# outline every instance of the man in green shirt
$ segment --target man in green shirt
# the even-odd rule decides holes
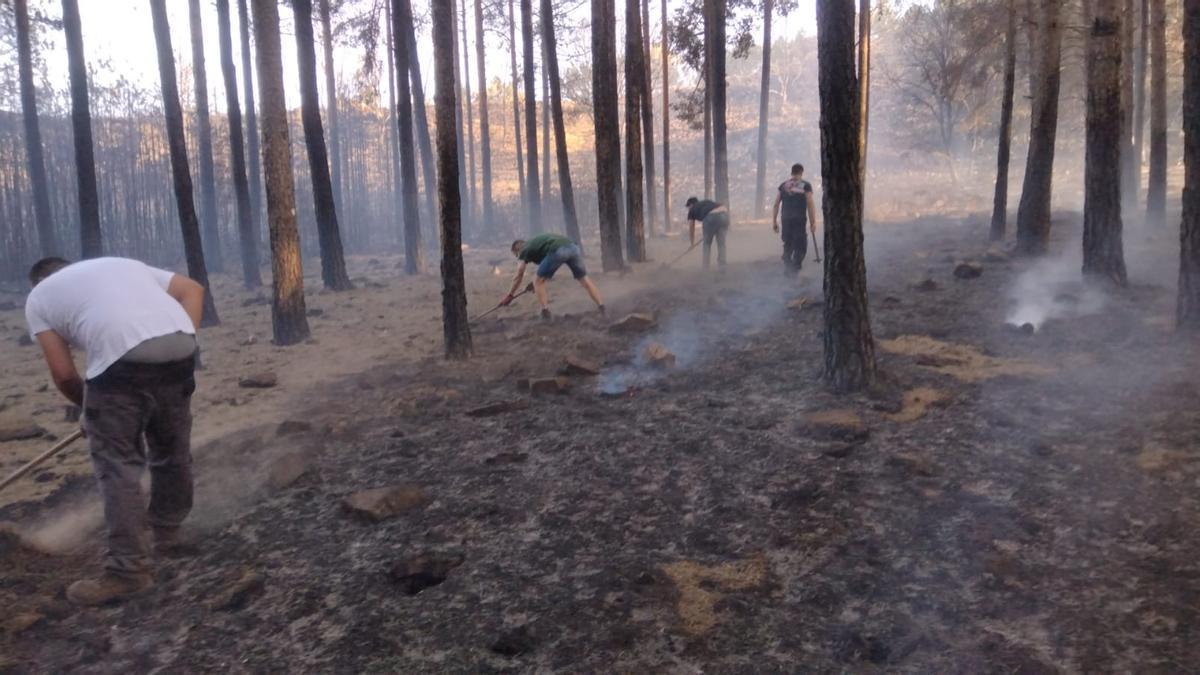
[[[541,306],[541,315],[543,319],[550,319],[549,301],[546,282],[552,278],[559,268],[565,264],[569,267],[574,277],[583,287],[598,307],[601,314],[605,313],[605,307],[598,289],[588,276],[579,246],[569,238],[555,234],[539,234],[528,240],[517,240],[512,243],[511,251],[520,262],[515,278],[509,292],[500,302],[500,306],[509,306],[522,284],[527,264],[532,263],[537,266],[537,274],[533,285],[535,293]]]

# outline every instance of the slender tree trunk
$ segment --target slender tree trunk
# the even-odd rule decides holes
[[[482,0],[474,0],[476,51],[476,58],[478,71],[480,120],[480,143],[482,190],[482,215],[484,226],[490,230],[495,226],[493,209],[491,151],[488,99],[488,83],[486,75],[486,47],[483,23]]]
[[[1006,235],[1008,190],[1008,180],[1012,135],[1012,122],[1015,87],[1017,21],[1016,0],[1009,0],[1008,13],[1008,25],[1005,41],[1004,90],[1002,102],[997,159],[997,170],[990,233],[991,241],[1002,241]]]
[[[571,177],[561,93],[561,84],[557,56],[557,49],[552,0],[541,0],[542,30],[550,88],[550,104],[553,120],[560,194],[562,200],[564,225],[567,236],[582,246],[582,237],[578,221]]]
[[[423,183],[425,190],[427,217],[432,221],[436,220],[438,212],[436,201],[436,169],[431,137],[426,108],[426,104],[415,34],[415,27],[411,19],[411,9],[407,26],[413,26],[404,37],[406,41],[410,66],[411,85],[417,134],[417,141],[422,163]]]
[[[334,201],[331,177],[318,96],[315,51],[310,0],[293,0],[302,108],[302,122],[310,169],[322,265],[322,277],[326,288],[335,291],[350,290],[353,286],[346,271],[339,225]]]
[[[396,42],[394,38],[394,14],[392,10],[392,0],[384,2],[386,43],[387,55],[385,59],[388,69],[389,112],[388,120],[391,154],[391,172],[393,196],[392,204],[393,220],[400,220],[403,216],[403,190],[400,163],[399,126],[396,114],[398,103],[396,92],[397,85],[396,72]],[[405,82],[408,81],[407,70],[402,70]],[[401,237],[403,237],[403,228],[401,228]]]
[[[453,20],[455,0],[431,0],[436,88],[435,100],[438,156],[438,179],[442,249],[441,271],[443,284],[443,322],[446,359],[458,360],[469,358],[472,352],[461,245],[460,165],[458,161],[457,136],[454,129],[456,88],[454,51],[455,35]]]
[[[645,199],[646,227],[648,236],[656,236],[657,205],[656,190],[656,173],[654,129],[653,80],[652,75],[653,63],[651,51],[650,25],[651,21],[648,0],[641,0],[642,38],[643,47],[642,98],[642,138],[644,151]]]
[[[550,127],[549,90],[548,72],[544,64],[547,60],[544,41],[542,40],[540,54],[543,63],[540,72],[541,92],[542,90],[540,115],[541,123],[541,147],[542,169],[540,175],[542,183],[542,210],[544,214],[549,204],[552,190],[551,185]]]
[[[644,226],[642,152],[640,131],[642,122],[640,110],[644,94],[640,87],[641,75],[644,71],[639,0],[625,0],[625,51],[624,55],[625,83],[625,111],[626,227],[626,252],[629,262],[646,262]]]
[[[80,221],[81,255],[84,259],[102,256],[102,238],[100,226],[99,201],[94,155],[87,72],[78,5],[78,0],[62,0],[63,20],[69,66],[72,119]]]
[[[1120,159],[1124,139],[1122,135],[1122,103],[1121,80],[1122,61],[1120,0],[1095,0],[1090,12],[1087,69],[1087,134],[1083,251],[1083,272],[1085,276],[1107,279],[1123,287],[1127,281],[1122,244],[1121,191],[1112,189],[1121,179]]]
[[[519,95],[520,88],[516,55],[514,0],[509,0],[509,39],[512,87],[512,103],[514,130],[514,141],[516,149],[517,168],[520,197],[520,212],[522,218],[528,218],[528,199],[525,168],[524,167],[524,151],[522,142],[521,119]]]
[[[774,9],[774,0],[764,0],[764,20],[762,54],[761,77],[759,97],[759,120],[757,154],[756,184],[754,210],[755,218],[763,218],[767,199],[766,193],[767,147],[769,116],[770,77],[771,63],[771,28]]]
[[[400,156],[400,172],[403,196],[404,237],[405,245],[405,272],[411,275],[419,274],[423,266],[421,247],[421,234],[417,195],[416,161],[413,130],[412,107],[408,78],[401,77],[397,79],[397,116]],[[394,4],[393,12],[394,34],[405,35],[414,30],[410,0],[391,0]],[[395,40],[394,52],[396,72],[406,74],[409,70],[409,53],[407,40]]]
[[[201,205],[200,212],[202,233],[207,261],[213,272],[224,272],[223,250],[221,245],[217,211],[210,110],[208,103],[208,93],[201,17],[199,0],[189,0],[189,21],[192,55],[192,77],[195,91],[197,140],[199,163]]]
[[[262,224],[263,195],[261,158],[258,124],[256,119],[254,85],[254,70],[251,65],[250,30],[246,0],[238,0],[238,5],[241,45],[241,55],[246,112],[247,168],[250,190],[250,200],[253,222],[253,228],[256,239],[261,238]]]
[[[1058,104],[1061,76],[1060,72],[1062,33],[1060,0],[1042,0],[1039,22],[1037,66],[1037,85],[1032,105],[1031,138],[1022,193],[1018,209],[1017,228],[1017,252],[1027,255],[1039,255],[1046,252],[1050,228],[1053,167],[1058,115]]]
[[[248,288],[259,288],[262,284],[259,267],[258,244],[258,233],[254,225],[247,175],[237,77],[233,57],[229,0],[217,0],[220,55],[221,69],[226,92],[227,114],[229,129],[230,169],[235,194],[244,286]]]
[[[1136,187],[1132,202],[1126,205],[1131,209],[1139,207],[1141,197],[1142,173],[1144,158],[1144,135],[1146,123],[1146,82],[1149,51],[1149,0],[1137,0],[1139,17],[1139,35],[1134,77],[1135,99],[1134,130],[1134,167]]]
[[[860,151],[861,155],[860,170],[862,174],[862,185],[865,193],[867,157],[869,133],[870,105],[871,36],[871,0],[860,0],[859,14],[858,67],[858,72],[860,119]]]
[[[620,211],[619,207],[621,159],[617,82],[615,14],[615,0],[591,0],[591,33],[593,66],[592,70],[598,214],[602,255],[603,271],[619,271],[625,268],[622,248]]]
[[[468,202],[469,223],[478,224],[478,200],[477,196],[478,186],[476,166],[473,103],[469,57],[470,51],[468,40],[467,0],[461,0],[460,6],[462,50],[462,72],[464,80],[465,92],[467,143],[466,147],[469,161]],[[481,87],[487,85],[481,81]]]
[[[1136,0],[1123,0],[1121,23],[1122,27],[1120,39],[1121,47],[1121,69],[1120,73],[1121,101],[1121,185],[1123,214],[1132,214],[1138,202],[1138,161],[1135,154],[1133,133],[1134,115],[1134,96],[1135,30]]]
[[[458,45],[458,13],[456,7],[452,13],[451,20],[455,39],[451,45],[453,50],[455,79],[456,83],[455,96],[457,146],[459,173],[458,171],[460,200],[465,199],[469,207],[471,186],[468,180],[466,154],[465,114],[462,87],[463,82]],[[464,219],[460,216],[461,231],[470,228],[473,224],[468,210],[468,217]]]
[[[726,49],[725,45],[726,33],[725,19],[726,5],[725,0],[707,0],[712,18],[712,66],[711,70],[714,178],[716,202],[729,204],[729,186],[726,115],[727,110],[726,57]]]
[[[1179,284],[1177,307],[1177,327],[1193,333],[1200,331],[1200,0],[1184,0],[1184,18],[1183,25],[1184,47],[1183,117],[1185,178],[1182,203],[1183,212],[1180,231],[1181,250]]]
[[[198,220],[193,199],[193,190],[184,132],[183,115],[177,86],[175,62],[164,0],[150,0],[151,9],[161,83],[162,95],[175,195],[180,222],[189,277],[204,286],[206,290],[204,302],[202,325],[211,326],[220,324],[210,287]]]
[[[855,391],[870,385],[875,379],[874,345],[869,320],[862,226],[862,198],[859,106],[854,57],[855,25],[854,3],[846,0],[817,0],[818,47],[823,203],[825,238],[824,381],[837,391]]]
[[[535,96],[536,88],[534,76],[534,53],[531,0],[521,0],[520,5],[523,41],[523,80],[525,95],[525,133],[527,166],[526,181],[528,205],[529,232],[533,234],[541,231],[543,227],[541,216],[541,196],[538,163],[536,101]]]
[[[42,256],[61,256],[62,250],[50,205],[49,188],[42,145],[39,121],[37,115],[36,92],[34,81],[30,27],[26,0],[12,0],[15,12],[18,54],[18,66],[26,151],[29,174],[34,202],[34,211]]]
[[[662,118],[663,140],[663,199],[664,229],[668,232],[672,231],[670,167],[670,102],[669,98],[670,84],[670,69],[669,24],[667,6],[667,0],[661,0],[662,60],[662,78],[663,113]]]
[[[296,210],[289,130],[285,105],[281,47],[277,0],[253,0],[256,59],[262,106],[262,147],[265,172],[268,219],[272,257],[272,323],[274,344],[284,346],[299,343],[308,338],[310,331],[307,321],[303,282],[302,256],[296,218]]]
[[[329,124],[329,146],[334,205],[336,211],[346,214],[343,197],[343,163],[341,147],[341,139],[342,135],[334,70],[332,30],[330,0],[319,0],[319,18],[322,28],[322,43],[327,115]]]
[[[711,38],[709,34],[707,5],[705,5],[705,61],[703,78],[704,86],[704,110],[703,115],[704,137],[704,199],[713,196],[713,170],[714,166],[713,153],[713,137],[711,67],[712,60],[711,45]],[[705,4],[712,0],[704,0]]]
[[[1151,24],[1150,121],[1150,142],[1149,179],[1147,197],[1147,225],[1153,228],[1165,228],[1166,221],[1165,206],[1166,199],[1167,147],[1167,107],[1166,21],[1165,0],[1148,0],[1150,4]]]

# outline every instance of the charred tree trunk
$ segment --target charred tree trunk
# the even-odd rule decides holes
[[[189,22],[192,56],[192,75],[195,92],[196,112],[197,145],[199,164],[201,205],[200,212],[206,260],[214,272],[224,272],[224,265],[217,211],[211,124],[200,8],[199,0],[189,0]]]
[[[80,222],[81,258],[101,257],[103,251],[99,209],[99,200],[94,155],[87,72],[77,0],[63,0],[63,21],[69,67],[72,120]]]
[[[645,245],[642,172],[641,121],[640,109],[644,94],[640,86],[644,69],[639,0],[625,0],[625,51],[624,55],[625,93],[626,245],[627,258],[631,262],[646,262]]]
[[[1002,102],[997,159],[997,170],[990,233],[991,241],[1002,241],[1006,234],[1008,189],[1008,180],[1012,135],[1012,120],[1015,91],[1016,42],[1017,34],[1017,21],[1016,0],[1009,0],[1004,73],[1004,89]]]
[[[421,247],[421,234],[417,195],[416,161],[414,143],[411,96],[408,77],[398,77],[397,118],[400,152],[400,174],[403,197],[402,203],[404,223],[405,271],[411,275],[419,274],[423,265]],[[393,19],[393,32],[397,35],[404,35],[414,30],[412,19],[410,0],[391,0],[394,4],[392,15]],[[406,74],[409,70],[409,53],[407,40],[400,39],[395,41],[394,54],[396,72]]]
[[[322,267],[322,276],[325,288],[336,291],[353,289],[346,270],[339,226],[336,211],[318,95],[315,52],[311,10],[311,0],[293,0],[302,108],[302,121],[311,175]]]
[[[329,147],[334,206],[336,211],[345,214],[343,195],[343,165],[341,147],[341,129],[333,59],[333,44],[330,0],[319,0],[319,18],[322,28],[322,39],[324,76],[326,91],[326,104],[329,127]]]
[[[860,152],[861,156],[860,167],[864,192],[865,192],[865,178],[867,159],[869,131],[871,48],[871,0],[860,0],[859,12],[858,71],[860,122],[859,132],[860,136]]]
[[[462,71],[465,90],[465,99],[467,142],[466,146],[469,168],[468,191],[468,203],[469,223],[478,224],[478,202],[477,195],[478,187],[476,166],[473,104],[469,58],[468,29],[466,0],[461,0],[460,9],[462,49]],[[480,85],[486,86],[481,80]]]
[[[254,225],[246,167],[242,122],[237,79],[233,58],[229,0],[217,0],[220,55],[221,69],[226,92],[227,116],[229,127],[230,167],[235,196],[244,285],[248,288],[259,288],[262,284],[259,267],[258,244],[258,233]]]
[[[726,113],[727,113],[726,52],[725,0],[706,0],[712,19],[711,79],[712,89],[711,103],[712,107],[714,176],[716,201],[723,204],[729,204],[729,182]]]
[[[1122,136],[1121,53],[1121,17],[1119,0],[1095,0],[1090,12],[1087,69],[1087,133],[1083,251],[1083,272],[1085,276],[1107,279],[1120,286],[1127,284],[1122,244],[1121,191],[1112,189],[1121,179],[1120,159],[1124,140]]]
[[[621,169],[616,53],[615,6],[614,0],[591,0],[591,33],[593,68],[594,136],[596,164],[598,215],[602,254],[603,271],[617,271],[625,268],[621,243],[620,192],[619,176]]]
[[[551,172],[550,139],[549,82],[548,77],[548,72],[545,66],[547,60],[544,41],[540,42],[542,63],[540,70],[541,93],[542,91],[540,116],[541,122],[541,149],[542,169],[540,173],[542,200],[542,212],[545,213],[552,191],[550,178]]]
[[[443,323],[446,358],[455,360],[468,359],[472,352],[461,246],[461,207],[457,137],[455,130],[456,87],[454,68],[454,44],[456,40],[453,21],[454,0],[431,0],[436,92],[435,99],[438,159],[438,179],[442,249],[441,273],[443,284]]]
[[[482,217],[484,226],[490,229],[495,227],[493,208],[490,128],[487,90],[488,86],[486,75],[486,48],[483,21],[482,0],[474,0],[475,30],[479,91],[480,149],[482,189]]]
[[[1179,329],[1194,332],[1200,331],[1200,0],[1184,0],[1184,50],[1183,117],[1185,177],[1182,204],[1183,212],[1180,231],[1181,251],[1179,285],[1177,305],[1177,325]]]
[[[855,34],[854,4],[847,0],[817,0],[818,47],[823,200],[825,239],[824,381],[838,392],[854,391],[870,385],[875,379],[874,345],[869,321],[862,227],[862,194],[859,139],[860,123],[854,52]]]
[[[1123,0],[1120,41],[1121,45],[1121,68],[1120,72],[1121,110],[1121,196],[1123,214],[1131,214],[1138,204],[1138,161],[1135,154],[1133,133],[1134,113],[1134,47],[1136,0]]]
[[[287,113],[285,106],[281,46],[277,0],[253,0],[257,69],[259,77],[262,111],[262,145],[266,179],[267,206],[272,256],[273,287],[272,322],[274,344],[282,346],[296,344],[308,338],[310,331],[307,321],[303,282],[302,257],[296,218],[294,183]]]
[[[533,234],[541,231],[543,227],[541,216],[541,195],[538,164],[536,99],[535,98],[536,86],[534,75],[534,54],[531,0],[521,0],[520,5],[523,41],[523,80],[525,95],[525,108],[526,174],[527,204],[529,233]]]
[[[1062,34],[1060,0],[1042,0],[1039,22],[1037,65],[1037,86],[1032,104],[1031,137],[1021,198],[1018,209],[1017,228],[1017,252],[1026,255],[1040,255],[1046,252],[1050,227],[1053,168],[1058,116],[1058,104],[1061,76],[1060,70]]]
[[[713,61],[712,52],[712,30],[708,4],[713,0],[703,0],[704,42],[704,71],[702,77],[704,88],[703,105],[704,149],[704,198],[710,198],[713,193],[713,146],[712,123],[712,76],[711,65]]]
[[[1133,202],[1127,205],[1130,209],[1135,208],[1140,204],[1142,180],[1141,176],[1144,159],[1144,135],[1146,123],[1146,82],[1149,51],[1149,0],[1138,0],[1139,26],[1138,31],[1139,35],[1134,77],[1134,97],[1135,101],[1134,126],[1134,153],[1136,188]]]
[[[1147,225],[1153,228],[1165,228],[1166,222],[1165,208],[1166,202],[1167,144],[1167,100],[1166,21],[1165,0],[1147,0],[1150,4],[1151,44],[1150,103],[1150,148],[1147,202]]]
[[[438,212],[436,201],[436,170],[431,137],[427,114],[425,97],[415,35],[415,27],[412,20],[411,3],[404,4],[409,7],[407,23],[408,31],[406,35],[396,37],[405,39],[408,49],[415,124],[417,132],[417,142],[421,157],[427,216],[432,221],[436,220]]]
[[[397,113],[398,100],[396,95],[397,83],[395,66],[396,62],[395,19],[396,13],[392,11],[393,0],[389,0],[384,3],[385,15],[385,33],[386,55],[385,60],[387,64],[389,105],[388,124],[390,140],[391,171],[393,198],[392,208],[393,220],[402,218],[403,210],[403,190],[400,163],[399,135]],[[408,79],[406,69],[403,76],[407,84]]]
[[[206,288],[204,303],[202,325],[207,326],[218,325],[219,321],[209,283],[199,225],[193,199],[193,190],[184,131],[183,115],[177,86],[175,61],[164,0],[150,0],[151,9],[161,83],[162,96],[175,194],[189,276]]]
[[[766,193],[767,147],[769,116],[770,79],[771,61],[771,30],[774,7],[774,0],[764,0],[764,19],[761,76],[759,99],[759,118],[755,199],[753,211],[755,218],[763,218],[767,199]]]
[[[451,15],[452,30],[455,38],[451,45],[454,60],[455,90],[455,95],[457,154],[460,200],[465,199],[470,203],[469,196],[471,187],[467,181],[465,132],[464,128],[465,118],[463,107],[462,77],[458,46],[458,27],[457,9],[454,8]],[[460,213],[460,231],[471,225],[469,216],[465,221]]]
[[[51,210],[49,190],[36,103],[36,91],[34,81],[30,27],[26,0],[14,0],[18,54],[19,83],[24,127],[24,133],[29,175],[34,203],[34,211],[42,256],[60,256],[62,251]]]
[[[242,64],[246,114],[247,170],[250,189],[250,203],[256,240],[261,237],[262,226],[263,192],[260,141],[255,106],[254,81],[254,70],[251,65],[250,30],[246,0],[238,0]]]
[[[512,105],[518,179],[520,198],[520,210],[522,218],[526,218],[528,213],[528,200],[525,169],[524,164],[524,151],[522,142],[521,119],[519,95],[520,88],[516,56],[515,27],[516,23],[514,7],[514,0],[509,0],[509,38],[512,90]]]
[[[670,84],[670,71],[669,24],[667,6],[667,0],[661,0],[662,42],[662,77],[663,113],[662,118],[663,140],[663,197],[664,229],[669,232],[672,230],[671,205],[670,160],[670,102],[669,98]]]
[[[550,88],[550,105],[553,117],[555,145],[560,192],[563,208],[564,225],[567,236],[582,246],[582,236],[578,221],[571,177],[561,93],[561,84],[557,56],[557,49],[552,0],[541,0],[542,30]]]
[[[651,20],[649,10],[648,0],[641,0],[642,36],[643,49],[642,96],[641,108],[643,129],[642,138],[644,162],[645,190],[644,194],[647,235],[654,236],[656,232],[657,204],[656,191],[656,165],[654,151],[655,142],[654,137],[653,90],[650,28]]]

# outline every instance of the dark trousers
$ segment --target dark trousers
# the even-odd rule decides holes
[[[83,423],[95,472],[103,499],[105,520],[108,528],[108,549],[105,559],[105,569],[120,576],[146,572],[150,562],[145,526],[167,530],[178,528],[192,508],[193,482],[190,443],[192,420],[190,405],[195,386],[193,358],[161,365],[118,362],[86,384]],[[148,509],[140,484],[141,475],[148,464],[151,482]]]
[[[805,222],[791,223],[784,221],[781,228],[783,244],[783,259],[786,273],[795,274],[799,272],[807,255],[808,245],[808,234],[805,229]]]
[[[718,252],[718,265],[723,268],[726,264],[726,237],[729,226],[728,213],[722,212],[718,213],[711,213],[702,220],[703,246],[703,269],[708,269],[710,265],[712,243],[716,241]]]

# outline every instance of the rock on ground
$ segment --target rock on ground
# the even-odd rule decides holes
[[[414,485],[397,485],[371,489],[353,493],[342,502],[343,509],[350,514],[368,521],[379,522],[423,506],[431,500],[423,489]]]
[[[271,388],[276,386],[278,382],[277,376],[274,372],[268,371],[259,373],[255,373],[240,379],[238,383],[239,387],[246,388]]]

